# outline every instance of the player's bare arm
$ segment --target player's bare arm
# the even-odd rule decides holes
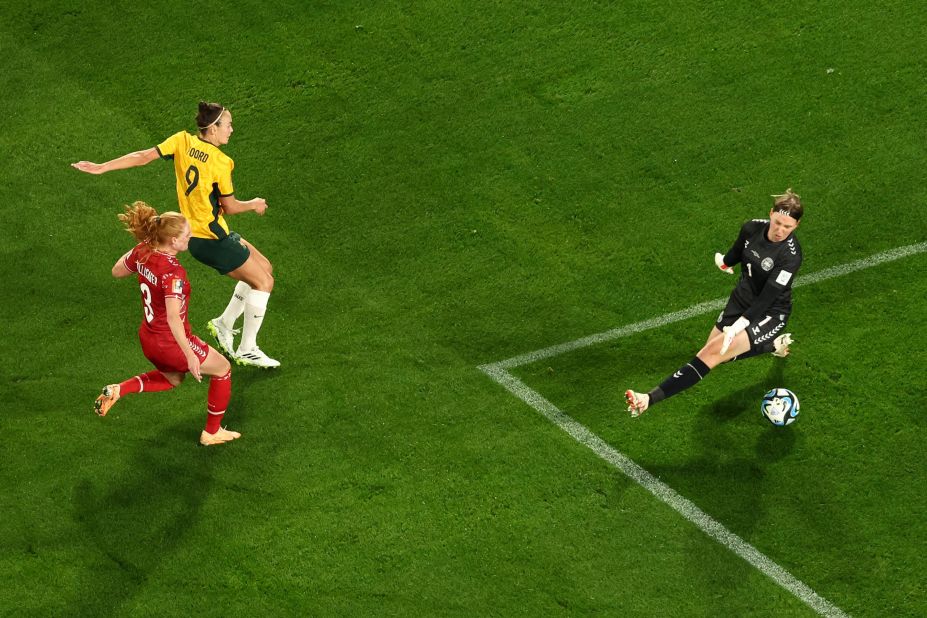
[[[199,360],[190,348],[181,316],[181,301],[173,297],[164,298],[167,321],[173,336],[188,362],[188,369],[191,374],[198,381],[202,381]]]
[[[148,149],[129,153],[118,158],[101,164],[88,161],[80,161],[70,165],[75,168],[86,173],[98,175],[114,170],[125,169],[146,165],[159,157],[157,149],[153,147]]]
[[[253,211],[260,215],[264,214],[267,208],[266,199],[258,197],[245,201],[238,200],[233,194],[229,196],[223,196],[219,198],[220,205],[222,206],[224,214],[230,215]]]
[[[116,278],[123,278],[133,274],[125,265],[125,261],[132,251],[127,252],[117,260],[112,269],[112,276]]]

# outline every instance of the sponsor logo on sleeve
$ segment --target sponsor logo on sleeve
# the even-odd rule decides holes
[[[183,289],[183,281],[179,279],[172,279],[171,289],[173,294],[181,294]]]

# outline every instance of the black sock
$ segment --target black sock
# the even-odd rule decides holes
[[[710,368],[698,357],[694,357],[691,361],[669,376],[656,388],[649,393],[650,401],[650,405],[671,397],[696,384],[710,372]]]

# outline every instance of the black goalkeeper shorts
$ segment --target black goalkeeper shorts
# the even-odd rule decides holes
[[[783,333],[790,315],[780,310],[771,309],[748,325],[745,331],[748,336],[752,350],[772,351],[774,339]],[[721,332],[724,327],[731,326],[748,309],[732,298],[718,317],[715,326]]]

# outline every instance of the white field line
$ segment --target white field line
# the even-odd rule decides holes
[[[695,304],[688,308],[636,323],[620,327],[510,358],[493,364],[505,369],[510,369],[586,347],[606,342],[687,319],[699,315],[719,310],[725,306],[727,297]],[[927,241],[878,253],[866,258],[806,275],[796,277],[793,287],[808,285],[844,275],[916,254],[927,252]]]
[[[488,375],[583,445],[675,510],[712,538],[746,561],[823,616],[837,618],[848,618],[845,613],[738,536],[701,510],[697,506],[605,442],[587,428],[562,412],[545,398],[512,375],[498,364],[492,364],[479,367]]]
[[[480,366],[482,371],[579,442],[689,520],[711,537],[745,560],[822,615],[830,617],[843,617],[847,615],[749,544],[702,511],[698,507],[609,445],[585,427],[561,411],[546,399],[507,371],[511,368],[658,327],[721,308],[727,302],[724,298],[701,303],[686,309],[626,326],[621,327],[498,362]],[[927,241],[882,252],[866,258],[797,278],[794,287],[815,283],[927,251]]]

